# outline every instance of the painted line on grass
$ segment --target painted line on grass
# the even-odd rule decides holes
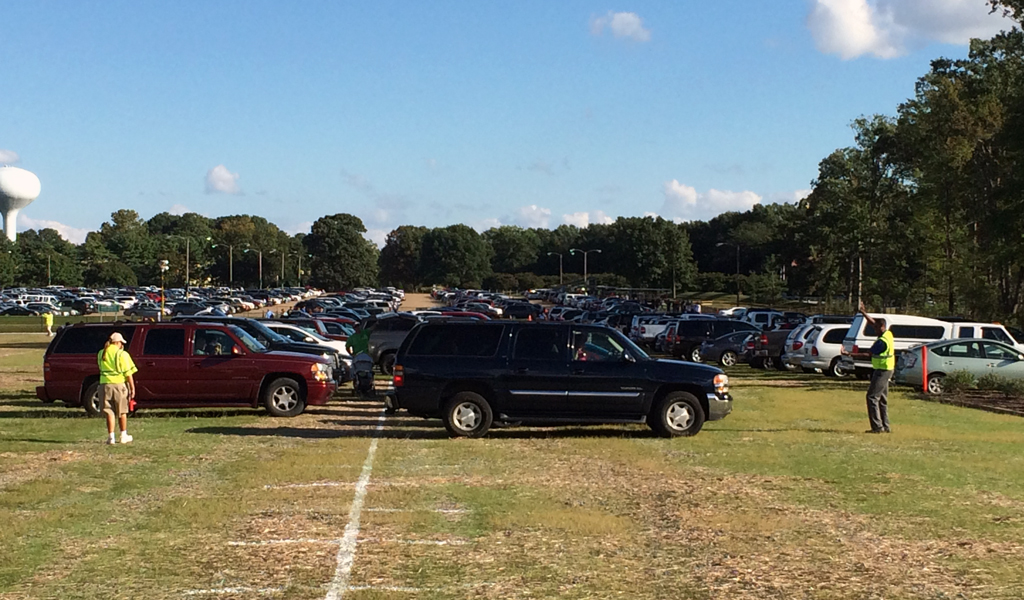
[[[271,588],[231,587],[223,588],[199,589],[187,590],[182,593],[186,596],[216,595],[233,594],[262,594],[262,595],[279,593],[285,590],[283,587]]]
[[[290,484],[272,485],[265,485],[264,488],[269,490],[276,489],[309,488],[324,487],[346,487],[354,485],[349,482],[315,482],[313,483]]]
[[[406,539],[384,538],[364,538],[358,541],[360,544],[365,543],[391,544],[418,545],[434,545],[438,546],[453,545],[465,545],[467,542],[461,539],[439,540],[416,540]]]
[[[384,426],[386,416],[382,409],[379,417],[360,476],[356,484],[355,491],[349,514],[349,521],[339,542],[339,549],[336,561],[336,569],[326,596],[326,600],[340,600],[349,586],[352,568],[357,547],[362,507],[367,492],[379,439],[379,435]]]
[[[391,513],[426,512],[430,512],[442,514],[464,514],[469,512],[468,509],[455,508],[451,509],[436,508],[434,509],[422,509],[400,508],[366,508],[366,512]]]
[[[229,541],[228,546],[260,546],[282,544],[337,544],[340,542],[336,539],[276,539],[272,540],[246,541]]]

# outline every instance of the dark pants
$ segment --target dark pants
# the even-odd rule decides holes
[[[884,430],[889,430],[889,421],[887,411],[887,399],[889,382],[893,374],[892,370],[876,370],[872,372],[867,394],[867,408],[871,429],[875,431]]]

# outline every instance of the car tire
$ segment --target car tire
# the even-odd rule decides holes
[[[738,360],[738,357],[736,353],[730,350],[725,350],[721,355],[718,361],[721,367],[732,367],[736,365]]]
[[[765,359],[761,357],[755,357],[751,358],[749,364],[751,368],[758,369],[765,369]]]
[[[293,417],[302,413],[306,406],[304,394],[302,388],[298,382],[291,378],[283,377],[273,381],[264,391],[264,404],[268,412],[275,417]]]
[[[832,361],[826,372],[828,376],[836,378],[842,378],[848,375],[847,371],[841,367],[840,358],[836,356]]]
[[[389,376],[393,375],[396,358],[396,352],[389,352],[382,355],[379,362],[379,366],[382,373]]]
[[[99,417],[103,416],[102,402],[99,393],[99,381],[94,381],[86,387],[82,395],[80,403],[90,417]]]
[[[925,392],[930,395],[942,395],[944,392],[944,375],[940,374],[933,374],[928,377],[926,391]]]
[[[705,414],[696,397],[687,392],[671,392],[658,402],[647,420],[652,430],[664,437],[684,437],[696,435],[701,429],[705,420]]]
[[[702,358],[699,347],[695,347],[690,350],[689,355],[689,361],[696,363],[702,363]]]
[[[478,438],[485,435],[493,423],[493,413],[490,405],[484,397],[474,392],[464,391],[454,395],[445,406],[442,417],[445,427],[451,436],[458,437]]]
[[[815,369],[807,367],[801,367],[802,372],[806,374],[813,374],[815,373]]]

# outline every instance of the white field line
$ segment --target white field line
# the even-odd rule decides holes
[[[442,514],[464,514],[470,512],[466,509],[455,508],[451,509],[444,509],[440,508],[432,509],[391,508],[366,508],[366,512],[393,513],[422,512],[430,512]]]
[[[183,595],[188,596],[213,595],[236,594],[272,594],[284,591],[284,588],[262,588],[240,587],[227,587],[223,588],[184,590]]]
[[[291,484],[271,485],[265,485],[263,489],[280,489],[303,488],[330,487],[343,487],[352,486],[353,484],[349,482],[316,482],[312,483]]]
[[[457,539],[445,540],[416,540],[385,538],[364,538],[358,541],[360,544],[365,543],[393,544],[416,545],[433,545],[440,546],[451,545],[453,546],[466,544],[466,540]]]
[[[337,544],[340,542],[336,539],[275,539],[271,540],[247,541],[229,541],[228,546],[260,546],[282,544]]]
[[[383,428],[386,416],[382,410],[379,417],[360,476],[356,484],[354,496],[350,509],[349,518],[342,537],[339,541],[339,550],[337,556],[335,573],[326,596],[326,600],[340,600],[348,588],[357,545],[362,507],[366,495],[375,457],[379,439],[379,435]]]
[[[370,585],[359,585],[357,586],[348,586],[347,591],[378,591],[399,592],[410,593],[433,592],[437,592],[444,591],[440,588],[422,588],[398,586]]]

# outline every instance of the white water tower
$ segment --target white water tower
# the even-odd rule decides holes
[[[3,215],[4,225],[4,230],[8,239],[12,241],[16,241],[16,221],[19,211],[37,198],[41,190],[41,185],[37,176],[29,171],[20,168],[9,166],[0,166],[0,211]]]

